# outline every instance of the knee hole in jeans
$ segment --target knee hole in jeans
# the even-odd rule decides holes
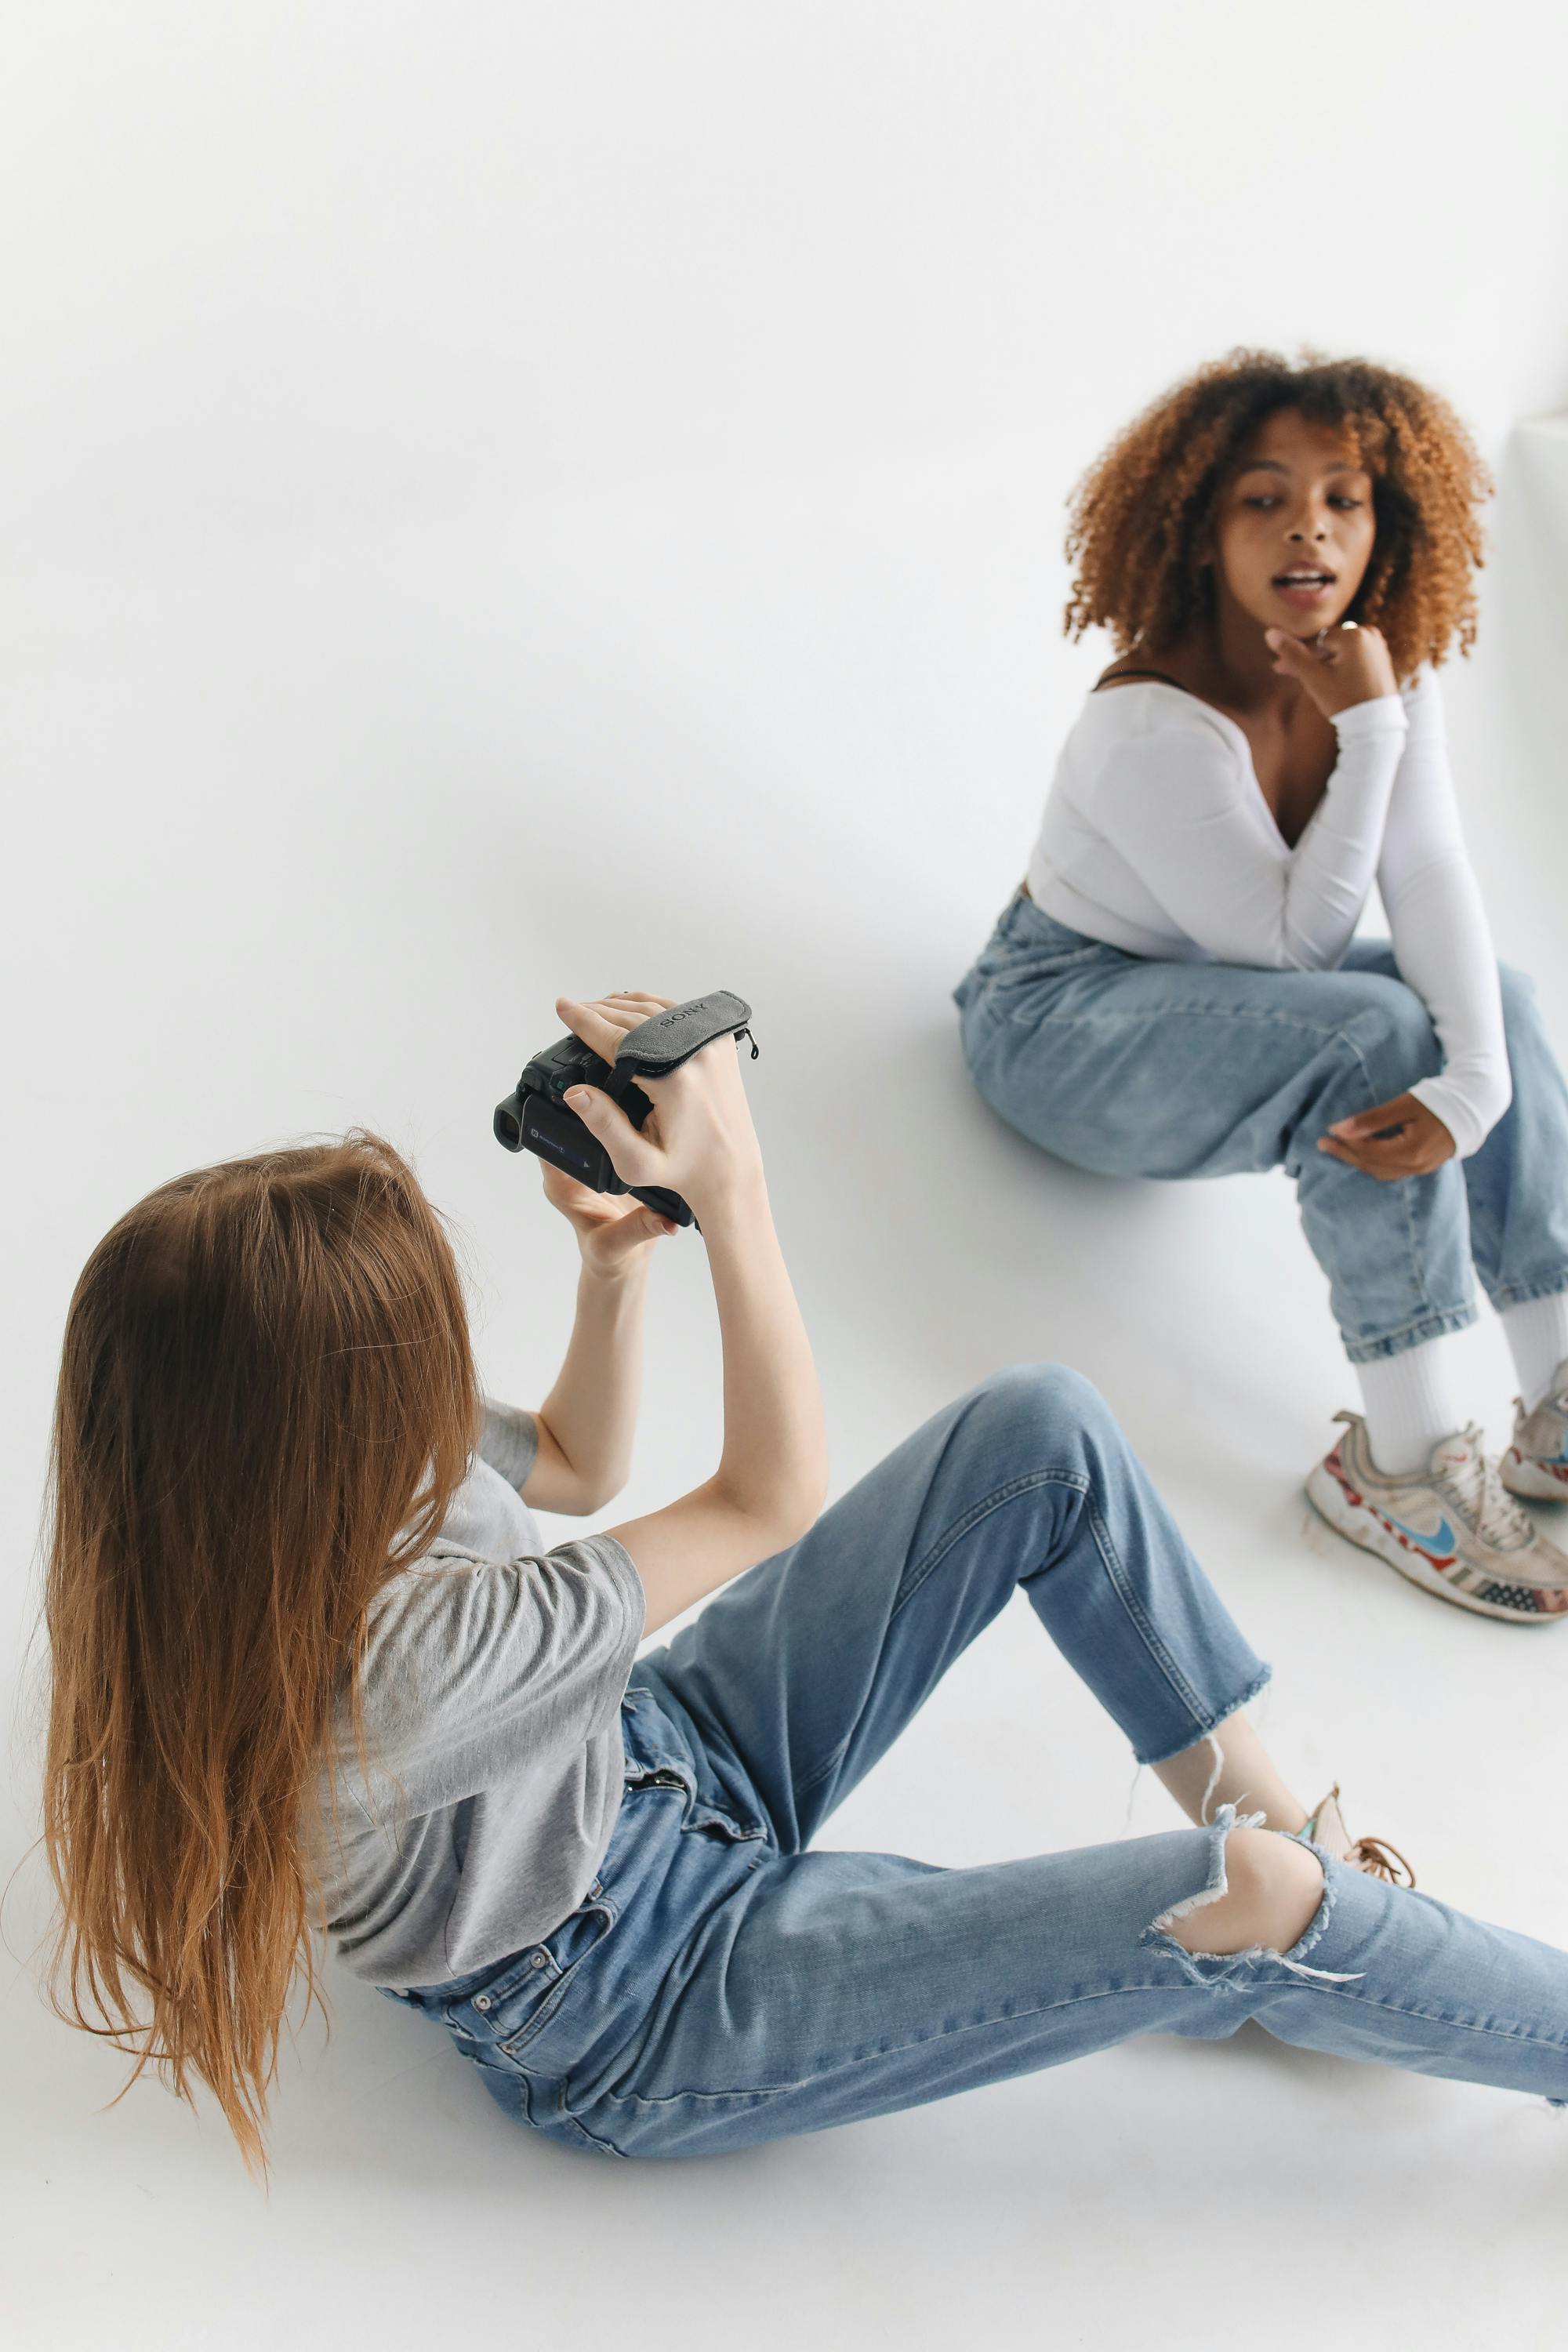
[[[1169,1923],[1166,1930],[1193,1955],[1222,1957],[1259,1948],[1283,1953],[1300,1941],[1321,1906],[1324,1885],[1321,1866],[1309,1848],[1277,1832],[1256,1827],[1237,1827],[1230,1832],[1225,1846],[1226,1885],[1223,1892]]]

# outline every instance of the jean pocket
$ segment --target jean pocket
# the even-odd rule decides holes
[[[666,1792],[668,1798],[679,1800],[679,1826],[682,1832],[708,1832],[731,1843],[745,1843],[766,1838],[766,1825],[759,1821],[740,1819],[717,1784],[700,1784],[696,1776],[667,1768],[640,1769],[628,1763],[624,1799],[642,1799],[646,1792]]]
[[[461,2041],[509,2059],[523,2051],[558,2010],[584,1963],[611,1933],[617,1915],[597,1882],[583,1904],[550,1936],[503,1962],[491,1978],[451,2007],[447,2019]]]
[[[682,1831],[706,1831],[729,1843],[747,1843],[765,1839],[768,1830],[733,1751],[710,1733],[706,1740],[687,1731],[647,1685],[630,1685],[622,1701],[622,1731],[625,1759],[622,1822],[616,1828],[629,1830],[628,1808],[670,1806]],[[605,1859],[605,1876],[612,1876],[618,1847],[614,1837]],[[666,1652],[640,1663],[642,1670],[655,1674]]]

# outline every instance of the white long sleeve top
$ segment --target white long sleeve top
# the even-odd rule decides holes
[[[1452,1133],[1460,1158],[1473,1154],[1508,1107],[1511,1093],[1496,961],[1487,919],[1461,834],[1436,676],[1426,667],[1409,690],[1357,704],[1335,719],[1339,751],[1324,797],[1295,846],[1287,845],[1260,791],[1245,732],[1199,697],[1161,681],[1134,681],[1091,694],[1061,753],[1027,874],[1031,897],[1055,919],[1136,955],[1169,961],[1214,961],[1275,970],[1331,971],[1342,961],[1375,877],[1381,892],[1400,974],[1428,1007],[1443,1053],[1443,1071],[1411,1089]]]

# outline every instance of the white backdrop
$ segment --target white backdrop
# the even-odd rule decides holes
[[[764,1051],[750,1077],[786,1244],[818,1342],[841,1486],[941,1401],[1005,1360],[1063,1355],[1106,1387],[1279,1678],[1268,1727],[1310,1800],[1334,1772],[1444,1892],[1568,1940],[1568,1874],[1518,1809],[1521,1788],[1562,1785],[1562,1655],[1436,1609],[1305,1524],[1299,1484],[1350,1388],[1284,1186],[1102,1187],[1044,1162],[983,1114],[963,1080],[947,994],[1019,874],[1058,738],[1104,649],[1061,643],[1063,499],[1110,432],[1180,370],[1241,341],[1363,351],[1431,379],[1470,417],[1502,480],[1480,655],[1448,688],[1468,823],[1504,950],[1542,976],[1562,1042],[1561,619],[1568,558],[1540,528],[1509,440],[1520,418],[1568,405],[1563,18],[1513,0],[1476,11],[1387,0],[1309,20],[1217,0],[1147,6],[896,0],[169,5],[8,1],[0,34],[0,505],[12,1268],[0,1633],[20,1658],[55,1352],[74,1273],[112,1216],[177,1167],[363,1118],[405,1145],[467,1235],[486,1375],[524,1402],[543,1390],[565,1335],[572,1245],[488,1124],[563,988],[741,989]],[[223,2147],[146,2087],[104,2119],[110,2062],[44,2020],[18,1967],[3,2011],[15,2137],[0,2152],[28,2346],[259,2344],[334,2306],[396,2345],[524,2311],[545,2336],[610,2293],[651,2347],[687,2341],[705,2270],[760,2345],[840,2324],[847,2340],[1036,2342],[1044,2308],[1072,2343],[1206,2342],[1226,2273],[1260,2321],[1280,2236],[1351,2259],[1368,2344],[1427,2305],[1476,2344],[1505,2315],[1521,2343],[1560,2302],[1563,2147],[1524,2105],[1300,2062],[1247,2037],[1217,2052],[1163,2045],[725,2168],[605,2174],[510,2140],[479,2093],[383,2004],[342,1988],[337,2040],[289,2065],[272,2206],[260,2208]],[[834,1832],[957,1864],[1163,1823],[1108,1733],[1011,1614],[980,1644]],[[621,1516],[705,1475],[717,1441],[718,1363],[698,1244],[686,1237],[658,1268],[645,1434]],[[1508,1368],[1489,1326],[1464,1342],[1479,1412],[1505,1426]],[[1266,2325],[1276,2343],[1321,2341],[1322,2280]],[[36,1801],[24,1706],[7,1852],[22,1853]],[[30,1864],[5,1911],[10,1951],[25,1958],[39,1908]]]

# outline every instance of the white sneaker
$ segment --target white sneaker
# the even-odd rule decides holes
[[[1568,1556],[1544,1538],[1503,1487],[1497,1466],[1487,1459],[1477,1426],[1437,1443],[1426,1471],[1387,1477],[1373,1463],[1362,1417],[1342,1412],[1347,1433],[1307,1479],[1308,1498],[1330,1525],[1430,1592],[1478,1613],[1531,1625],[1556,1622],[1568,1612]]]
[[[1547,1397],[1527,1416],[1518,1399],[1512,1441],[1501,1459],[1500,1471],[1504,1484],[1515,1494],[1539,1499],[1568,1502],[1568,1360],[1559,1367]]]

